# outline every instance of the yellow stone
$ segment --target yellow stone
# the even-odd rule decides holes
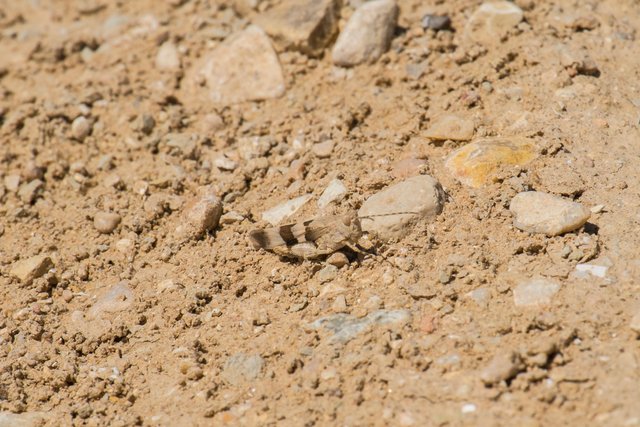
[[[454,177],[467,186],[478,188],[491,182],[496,176],[499,170],[506,166],[511,167],[524,166],[533,160],[537,155],[534,143],[526,138],[518,137],[493,137],[480,139],[466,145],[453,152],[446,161],[445,165]]]

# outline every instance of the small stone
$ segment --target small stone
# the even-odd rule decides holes
[[[11,192],[16,192],[18,189],[20,185],[21,179],[20,175],[14,174],[10,174],[12,175],[6,175],[4,178],[4,185],[7,190]]]
[[[137,118],[137,122],[136,120],[135,128],[141,132],[146,135],[150,135],[154,128],[156,124],[155,119],[151,115],[147,114],[143,114]]]
[[[312,56],[320,55],[322,51],[334,38],[338,30],[338,24],[341,1],[337,0],[286,0],[262,15],[256,19],[256,23],[264,29],[273,39],[275,44],[281,49],[297,50]]]
[[[349,261],[347,257],[344,253],[340,252],[335,252],[328,257],[326,261],[329,265],[335,266],[336,268],[340,268],[344,266],[349,264]]]
[[[312,198],[312,194],[307,194],[280,204],[262,213],[262,219],[274,226],[278,225],[285,219],[296,213],[300,209]]]
[[[24,284],[29,284],[34,280],[42,276],[55,266],[54,265],[50,257],[45,255],[38,255],[15,263],[11,268],[10,275],[17,278]]]
[[[490,386],[495,385],[503,381],[507,381],[515,377],[518,373],[523,371],[525,367],[519,354],[515,352],[511,351],[497,354],[482,371],[480,375],[480,378],[486,386]]]
[[[282,96],[285,91],[285,83],[281,66],[278,58],[267,35],[258,26],[252,25],[244,30],[229,37],[212,51],[204,55],[201,61],[196,64],[186,78],[186,86],[195,96],[204,91],[208,96],[208,101],[213,103],[226,105],[249,101],[263,100]],[[202,88],[201,82],[205,84],[206,90]]]
[[[473,122],[462,118],[456,115],[449,114],[441,116],[435,120],[425,134],[426,137],[435,140],[467,141],[472,139],[474,133],[475,127]]]
[[[437,293],[434,287],[430,286],[425,283],[413,283],[406,288],[407,293],[414,299],[429,299],[435,297]]]
[[[399,10],[394,0],[373,0],[365,3],[356,10],[350,18],[335,43],[332,54],[332,60],[335,65],[347,67],[377,60],[389,48],[398,18]]]
[[[268,313],[266,310],[259,310],[255,315],[253,321],[253,325],[258,326],[263,326],[267,325],[271,323]]]
[[[451,28],[451,20],[448,16],[444,15],[440,15],[426,14],[421,21],[422,26],[425,30],[430,29],[435,31],[450,30]]]
[[[550,303],[552,298],[560,289],[560,285],[544,278],[538,278],[523,282],[517,285],[513,290],[514,302],[517,307],[526,307],[542,305]]]
[[[435,216],[442,211],[445,196],[442,187],[434,178],[426,175],[419,175],[391,186],[373,195],[366,200],[358,212],[363,231],[372,233],[384,240],[402,237],[410,231],[410,225],[418,220]]]
[[[322,210],[332,203],[341,201],[346,195],[348,191],[346,187],[341,180],[337,179],[333,179],[328,185],[320,197],[317,202],[318,207]]]
[[[148,182],[141,180],[134,182],[132,190],[136,194],[143,196],[147,194],[149,190],[149,186]]]
[[[205,134],[205,135],[214,133],[219,131],[223,129],[225,125],[223,120],[219,114],[214,113],[210,113],[205,115],[199,124],[200,133]]]
[[[559,235],[576,230],[584,225],[590,217],[590,210],[580,204],[558,196],[540,192],[531,191],[520,193],[513,198],[510,205],[510,210],[514,217],[513,223],[516,228],[531,233],[538,233],[553,236]]]
[[[245,219],[244,216],[239,213],[235,211],[229,211],[221,216],[220,223],[224,225],[226,225],[241,222]]]
[[[406,158],[394,163],[392,171],[393,176],[400,179],[403,179],[418,175],[427,164],[426,160],[410,157],[411,158]]]
[[[95,302],[92,307],[88,310],[87,315],[88,319],[97,319],[109,314],[123,311],[129,309],[133,303],[134,294],[127,281],[121,281],[110,287],[99,291]]]
[[[258,378],[262,371],[265,362],[263,358],[256,354],[252,355],[243,353],[236,353],[227,359],[222,370],[221,377],[230,384],[236,386],[246,382],[254,381]]]
[[[591,213],[596,214],[603,212],[605,208],[605,205],[601,204],[597,205],[596,205],[590,208]]]
[[[609,267],[600,265],[588,264],[582,263],[584,264],[576,264],[576,275],[582,278],[589,275],[600,278],[605,278]]]
[[[491,45],[499,44],[501,39],[507,35],[509,31],[516,27],[523,20],[523,11],[518,6],[511,2],[507,1],[490,1],[482,4],[471,16],[466,26],[466,36],[477,42],[484,44]]]
[[[30,204],[34,202],[40,193],[44,186],[44,182],[38,179],[36,179],[24,185],[18,190],[18,195],[24,204]]]
[[[335,266],[330,264],[328,265],[327,265],[322,269],[318,272],[317,276],[320,283],[324,283],[329,282],[333,280],[337,277],[338,272],[338,268]]]
[[[312,146],[312,151],[317,157],[322,159],[330,157],[334,148],[334,144],[333,140],[329,139],[322,142],[317,143]]]
[[[508,167],[516,168],[526,165],[537,156],[534,144],[525,138],[516,137],[504,138],[497,137],[480,139],[470,143],[454,151],[447,159],[445,165],[454,177],[467,186],[478,188],[489,183],[494,179],[501,168]]]
[[[44,425],[49,420],[53,421],[55,417],[46,412],[32,412],[14,413],[6,411],[0,411],[0,427],[34,427]]]
[[[218,157],[214,160],[214,166],[221,170],[228,171],[232,171],[234,170],[238,167],[238,163],[231,159],[223,155]]]
[[[222,212],[222,202],[220,198],[216,196],[212,187],[205,186],[198,189],[199,194],[190,201],[185,207],[180,219],[180,223],[176,229],[176,234],[183,239],[192,240],[196,240],[201,238],[208,232],[214,229],[218,226]]]
[[[24,177],[26,181],[32,181],[38,179],[42,179],[44,176],[44,169],[38,166],[34,161],[29,161],[25,166],[22,172],[22,176]]]
[[[630,324],[630,329],[635,333],[638,338],[640,338],[640,312],[637,312],[632,318]]]
[[[171,41],[167,41],[161,45],[157,53],[155,61],[155,66],[160,70],[172,71],[176,71],[180,69],[181,65],[180,55],[176,46]]]
[[[335,313],[343,313],[347,312],[347,306],[346,299],[344,295],[340,295],[335,298],[335,299],[331,307],[332,311]]]
[[[478,306],[482,307],[486,307],[491,297],[491,293],[489,289],[485,288],[479,288],[469,292],[464,295],[474,301]]]
[[[87,118],[83,116],[79,116],[72,122],[71,129],[71,134],[72,138],[81,142],[91,133],[92,128],[92,124]]]
[[[118,214],[109,212],[98,212],[94,217],[94,228],[100,233],[105,234],[109,234],[114,231],[121,221],[122,217]]]

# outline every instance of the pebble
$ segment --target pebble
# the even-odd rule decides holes
[[[403,179],[414,176],[419,175],[421,171],[427,164],[426,160],[411,157],[400,160],[393,164],[392,173],[395,178]]]
[[[37,179],[42,179],[44,176],[44,170],[42,167],[38,167],[34,161],[29,161],[25,166],[22,172],[22,176],[28,181],[31,181]]]
[[[237,162],[223,155],[218,157],[214,160],[214,165],[219,169],[225,171],[231,171],[235,170],[238,166]]]
[[[278,225],[284,220],[294,214],[300,209],[312,198],[312,194],[306,194],[301,196],[280,204],[262,213],[262,219],[274,226]]]
[[[526,307],[542,305],[550,303],[552,298],[560,289],[560,285],[547,279],[541,278],[533,279],[521,283],[516,286],[513,291],[514,302],[517,307]]]
[[[636,336],[640,339],[640,312],[637,312],[632,318],[630,323],[630,327],[633,332],[635,332]]]
[[[531,191],[517,194],[511,201],[510,210],[514,217],[513,223],[516,228],[531,233],[537,233],[555,236],[579,229],[587,222],[591,214],[588,208],[580,204],[561,197],[541,192]]]
[[[46,255],[38,255],[15,263],[10,270],[10,275],[16,278],[25,284],[29,284],[34,280],[41,277],[54,267],[54,265],[50,257]]]
[[[71,134],[72,138],[81,142],[91,133],[92,128],[92,124],[87,118],[83,116],[79,116],[72,122],[71,129]]]
[[[21,186],[18,192],[18,197],[26,204],[30,204],[34,202],[43,188],[45,183],[39,179],[35,179],[26,184]]]
[[[320,283],[324,283],[329,282],[333,280],[337,277],[338,272],[338,268],[334,265],[328,264],[330,265],[327,265],[318,272],[317,276]]]
[[[108,234],[114,231],[121,221],[122,217],[118,214],[109,212],[98,212],[94,217],[93,225],[96,230],[100,233],[104,234]]]
[[[267,32],[273,39],[277,47],[284,50],[296,50],[311,56],[319,56],[323,50],[334,38],[337,33],[341,2],[337,0],[285,0],[267,12],[257,17],[255,22]]]
[[[473,138],[475,127],[473,121],[465,119],[453,114],[449,114],[438,117],[425,133],[425,137],[435,140],[467,141]]]
[[[440,15],[426,14],[421,21],[422,26],[425,30],[430,29],[435,31],[450,30],[451,28],[451,20],[449,16],[444,15]]]
[[[331,309],[334,313],[343,313],[347,312],[347,306],[346,299],[344,295],[338,295],[332,304]]]
[[[208,186],[205,186],[198,189],[198,195],[189,201],[185,207],[181,216],[180,224],[176,227],[176,234],[182,238],[188,240],[194,240],[202,238],[208,232],[214,229],[218,226],[222,212],[222,202],[220,198],[216,196],[214,189]]]
[[[205,91],[208,96],[208,100],[213,103],[226,105],[249,101],[255,101],[281,97],[285,92],[285,83],[281,66],[278,58],[271,44],[269,37],[258,26],[252,25],[246,29],[231,36],[209,53],[204,55],[203,59],[193,67],[187,77],[185,86],[195,94],[203,93],[202,82],[206,87]]]
[[[344,253],[340,252],[335,252],[328,257],[326,261],[327,263],[328,264],[337,268],[340,268],[350,263],[347,257]]]
[[[7,190],[11,192],[16,192],[18,189],[20,185],[21,179],[20,175],[16,174],[9,174],[11,175],[6,175],[4,178],[4,185]]]
[[[490,386],[495,385],[503,381],[507,381],[515,377],[518,373],[523,371],[525,367],[519,354],[512,351],[496,354],[486,367],[481,371],[480,378],[485,385]]]
[[[333,151],[335,144],[333,140],[329,139],[315,144],[314,144],[311,149],[315,156],[321,159],[330,157]]]
[[[479,288],[469,292],[464,295],[474,301],[478,306],[482,307],[486,307],[491,297],[491,293],[489,289],[485,288]]]
[[[230,356],[226,361],[222,370],[221,377],[230,384],[236,386],[246,382],[254,381],[258,378],[262,371],[265,362],[263,358],[256,354],[237,353]]]
[[[478,139],[454,151],[446,161],[445,166],[454,177],[462,183],[471,187],[478,188],[493,181],[501,167],[508,166],[518,167],[526,165],[537,156],[534,144],[526,138],[516,137],[503,138],[499,137]]]
[[[179,70],[181,66],[181,62],[179,53],[177,48],[173,42],[169,41],[163,43],[158,50],[155,60],[155,65],[159,70],[174,71]]]
[[[601,278],[605,278],[607,274],[609,267],[607,266],[591,264],[581,263],[576,265],[576,276],[582,278],[590,275],[596,277]]]
[[[372,326],[392,324],[402,324],[411,321],[411,313],[407,310],[377,310],[361,318],[341,313],[327,316],[318,319],[307,325],[312,330],[326,329],[334,334],[330,339],[332,342],[344,344],[348,342]]]
[[[413,283],[406,288],[407,292],[412,298],[417,299],[429,299],[435,297],[437,293],[434,287],[430,286],[425,283]]]
[[[465,35],[474,41],[485,44],[499,44],[501,39],[508,34],[508,32],[518,25],[523,20],[523,11],[518,6],[511,2],[507,1],[493,1],[483,3],[470,17],[465,29]]]
[[[332,203],[341,201],[346,195],[348,191],[346,187],[341,180],[337,179],[333,179],[328,185],[319,198],[317,202],[319,209],[323,209]]]
[[[390,186],[369,197],[358,211],[363,231],[377,235],[380,239],[385,240],[402,237],[410,231],[410,225],[418,220],[435,216],[441,212],[444,204],[445,194],[440,184],[433,178],[427,175],[419,175]]]
[[[105,314],[120,312],[128,309],[133,303],[134,294],[127,281],[121,281],[106,289],[99,290],[96,301],[87,313],[89,319],[96,319],[101,318]]]
[[[332,53],[332,60],[335,65],[347,67],[377,60],[389,48],[398,18],[399,10],[394,0],[373,0],[365,3],[356,10],[350,18],[335,43]]]

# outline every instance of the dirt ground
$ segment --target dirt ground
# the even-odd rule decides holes
[[[290,50],[278,51],[287,90],[283,96],[263,101],[219,105],[191,97],[182,82],[200,58],[278,2],[194,0],[0,0],[0,416],[0,425],[172,426],[237,425],[451,426],[460,425],[571,425],[640,426],[640,342],[631,323],[640,313],[640,49],[636,38],[640,23],[640,4],[633,0],[517,0],[525,19],[502,38],[482,46],[465,38],[465,25],[482,2],[473,0],[400,0],[398,25],[389,50],[378,61],[345,69],[332,65],[330,47],[315,58]],[[420,172],[437,178],[448,195],[441,215],[417,223],[404,238],[380,243],[336,271],[326,269],[324,261],[294,261],[251,247],[246,238],[266,210],[307,192],[317,198],[336,176],[349,190],[343,205],[356,209],[373,193]],[[453,113],[474,123],[474,136],[525,137],[536,142],[537,158],[524,168],[504,170],[490,184],[474,189],[458,182],[445,166],[446,157],[466,142],[432,141],[424,134],[442,113]],[[513,227],[509,203],[517,193],[532,188],[578,201],[593,212],[583,229],[553,237],[523,232]],[[222,199],[224,215],[218,226],[200,238],[175,237],[190,202],[207,185]],[[561,285],[548,303],[527,308],[514,303],[514,289],[523,281],[538,276]],[[48,257],[40,274],[22,281],[10,272],[20,263],[39,255]],[[157,61],[159,47],[172,40],[181,59],[178,69],[161,69]],[[452,31],[422,30],[421,19],[427,12],[450,16]],[[117,213],[119,222],[99,233],[99,212]],[[495,382],[482,380],[496,366],[510,370]],[[361,2],[342,5],[340,28]],[[312,146],[330,137],[334,149],[319,155]],[[603,274],[579,273],[576,264],[602,266]],[[293,219],[314,217],[316,202],[307,204]]]

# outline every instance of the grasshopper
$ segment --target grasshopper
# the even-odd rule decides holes
[[[264,249],[275,253],[283,257],[313,260],[333,253],[345,247],[357,252],[362,252],[356,245],[362,236],[362,232],[359,219],[355,213],[350,214],[321,216],[311,220],[271,228],[254,230],[249,233],[249,239],[255,249]]]

